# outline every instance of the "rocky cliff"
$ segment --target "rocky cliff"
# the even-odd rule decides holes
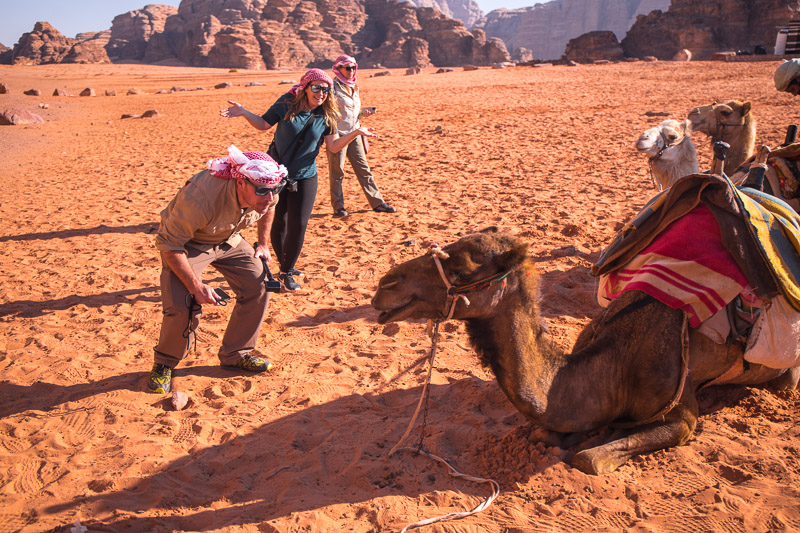
[[[173,58],[192,66],[231,67],[262,69],[328,67],[337,56],[344,53],[358,57],[367,66],[401,67],[462,65],[467,63],[487,65],[493,62],[508,60],[508,54],[502,42],[486,38],[482,32],[469,33],[461,21],[449,18],[432,8],[419,8],[392,0],[339,0],[334,3],[322,0],[184,0],[176,13],[167,17],[162,31],[151,33],[148,39],[129,40],[125,50],[137,51],[133,58],[153,63]],[[111,46],[115,43],[114,38],[118,18],[113,22]]]
[[[447,17],[436,8],[418,8],[409,3],[384,0],[183,0],[178,8],[154,4],[115,17],[106,44],[98,37],[78,41],[64,37],[47,23],[39,23],[32,34],[25,34],[12,52],[14,62],[33,63],[136,60],[148,63],[169,62],[197,66],[256,69],[288,69],[331,66],[334,59],[342,53],[355,56],[366,66],[396,67],[486,65],[511,59],[502,40],[489,38],[480,30],[470,32],[460,20]],[[464,0],[468,8],[474,0]]]
[[[445,16],[461,20],[467,28],[470,28],[483,19],[483,13],[475,0],[409,0],[414,5],[418,7],[428,7],[435,8],[442,12]]]
[[[106,47],[109,57],[113,60],[140,59],[144,57],[145,48],[153,36],[163,32],[168,17],[176,14],[179,10],[173,6],[150,4],[141,9],[132,11],[116,16],[113,20],[108,43]]]
[[[714,52],[739,49],[753,52],[755,45],[763,45],[770,54],[775,42],[777,30],[788,25],[789,21],[800,13],[800,0],[719,0],[714,2],[694,0],[673,0],[667,12],[655,12],[639,17],[621,43],[626,56],[633,57],[654,56],[660,59],[670,59],[681,49],[691,50],[694,59],[709,59]]]
[[[514,53],[521,48],[529,50],[533,58],[549,60],[561,57],[569,40],[591,31],[602,30],[612,31],[619,39],[623,38],[639,14],[645,14],[655,9],[666,9],[669,5],[669,0],[556,0],[526,8],[512,10],[500,9],[488,13],[485,20],[475,26],[484,29],[488,37],[497,37],[503,40],[509,50]],[[693,0],[701,4],[703,0]]]
[[[34,26],[33,31],[24,34],[10,52],[6,52],[0,55],[0,62],[14,64],[43,64],[64,62],[69,63],[91,63],[110,62],[104,47],[106,41],[103,33],[83,34],[86,39],[74,39],[66,37],[46,22],[37,22]]]

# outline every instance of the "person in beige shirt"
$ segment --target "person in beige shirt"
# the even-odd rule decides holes
[[[264,283],[267,265],[271,260],[268,244],[275,206],[288,173],[283,165],[279,165],[264,152],[242,152],[232,145],[228,148],[228,157],[208,161],[208,168],[189,179],[163,211],[155,242],[162,259],[161,287],[163,316],[159,341],[154,350],[154,361],[148,386],[153,393],[171,392],[173,370],[186,355],[198,324],[202,305],[226,305],[228,300],[201,279],[202,272],[209,265],[214,267],[225,279],[235,295],[235,304],[218,355],[221,365],[252,372],[263,372],[271,367],[269,361],[252,355],[269,300],[269,294]],[[241,235],[241,230],[254,224],[257,228],[258,242],[255,250]]]
[[[348,216],[343,193],[343,183],[345,168],[345,158],[349,161],[361,187],[372,209],[381,213],[395,213],[396,209],[385,202],[375,181],[367,160],[368,142],[365,137],[357,137],[339,152],[327,151],[331,203],[334,217]],[[352,56],[340,55],[332,67],[334,75],[333,93],[341,116],[336,127],[342,136],[361,127],[359,122],[359,118],[371,115],[374,111],[361,108],[360,92],[357,83],[357,62]]]

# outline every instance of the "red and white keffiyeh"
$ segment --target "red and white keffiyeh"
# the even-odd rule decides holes
[[[315,68],[309,70],[301,77],[300,82],[292,87],[289,91],[290,94],[296,95],[305,89],[307,85],[313,81],[324,81],[328,83],[329,87],[333,88],[333,80],[326,72],[320,69]]]
[[[356,86],[357,66],[356,60],[352,56],[344,55],[340,55],[336,60],[332,68],[335,76],[343,83],[349,87],[353,88]],[[349,65],[353,67],[350,77],[344,77],[346,76],[339,71],[339,66]]]
[[[284,165],[278,164],[266,152],[255,151],[242,152],[233,144],[228,147],[228,157],[219,158],[208,161],[207,165],[212,175],[225,179],[246,179],[264,186],[275,186],[288,176],[288,172]]]

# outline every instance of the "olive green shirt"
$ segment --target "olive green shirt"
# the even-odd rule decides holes
[[[235,179],[227,179],[215,177],[208,170],[204,170],[188,180],[175,197],[161,213],[161,221],[155,241],[156,247],[159,251],[186,251],[186,246],[203,251],[225,243],[235,247],[242,239],[240,232],[245,228],[257,222],[263,215],[250,208],[241,208],[237,197]],[[273,211],[278,200],[277,196],[269,209]]]

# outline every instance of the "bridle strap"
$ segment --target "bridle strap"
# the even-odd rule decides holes
[[[670,145],[662,129],[659,133],[663,141],[663,145],[655,156],[649,158],[648,161],[651,180],[652,180],[654,187],[660,191],[664,188],[656,181],[653,169],[654,163],[659,159],[660,159],[666,149],[683,144],[687,139],[689,135],[684,135],[679,142]]]
[[[440,256],[445,253],[438,247],[432,247],[431,253],[439,273],[447,290],[445,309],[442,315],[442,320],[448,320],[452,319],[458,299],[463,300],[465,306],[469,306],[470,302],[466,295],[468,293],[483,290],[498,282],[502,282],[502,290],[504,291],[506,284],[506,278],[510,275],[511,271],[503,272],[463,285],[458,286],[451,284],[447,278],[441,263]]]

